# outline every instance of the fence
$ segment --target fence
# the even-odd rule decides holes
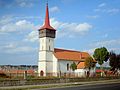
[[[22,73],[0,73],[0,78],[4,78],[15,79],[23,79],[36,78],[41,78],[39,77],[43,78],[44,76],[40,76],[39,73],[29,73],[26,72]],[[48,73],[45,75],[46,77],[44,78],[49,77],[58,77],[61,78],[59,77],[68,78],[72,78],[79,77],[77,73]],[[85,77],[87,76],[82,76]]]
[[[9,86],[13,86],[28,85],[36,85],[47,84],[60,83],[64,83],[77,82],[92,81],[105,80],[116,79],[120,79],[120,77],[113,76],[111,77],[101,77],[87,78],[43,78],[39,79],[41,78],[37,79],[25,79],[21,80],[17,79],[6,80],[8,79],[4,80],[0,80],[0,87]]]
[[[43,76],[39,77],[40,75],[37,73],[33,72],[29,72],[25,71],[26,72],[18,73],[19,72],[13,73],[8,72],[10,73],[6,72],[8,73],[0,73],[0,78],[4,78],[15,79],[30,79],[34,78],[32,79],[37,78],[43,78]],[[82,74],[78,73],[47,73],[44,78],[49,77],[49,78],[52,77],[57,77],[62,78],[60,77],[67,78],[71,78],[84,77],[99,77],[100,75],[100,73],[98,73],[90,75],[85,74],[81,73]],[[104,77],[111,76],[119,76],[120,74],[105,74]]]

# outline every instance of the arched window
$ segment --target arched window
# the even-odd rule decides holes
[[[67,72],[69,69],[69,63],[67,63]]]
[[[50,47],[49,45],[49,49],[50,51]]]
[[[40,76],[43,76],[44,74],[43,70],[40,71]]]

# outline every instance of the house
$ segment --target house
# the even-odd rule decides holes
[[[85,76],[87,71],[89,70],[85,69],[85,59],[90,56],[87,52],[83,52],[71,50],[62,49],[54,48],[54,40],[56,36],[56,30],[50,25],[49,16],[48,3],[46,6],[46,13],[44,25],[39,29],[39,40],[40,44],[39,51],[38,70],[39,76],[47,76],[51,75],[53,76],[57,76],[64,73],[65,74],[76,73],[74,74],[80,77]],[[77,65],[77,69],[73,72],[71,68],[70,67],[73,62]],[[95,69],[93,69],[92,72],[95,72]]]

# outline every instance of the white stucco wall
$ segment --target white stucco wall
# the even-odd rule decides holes
[[[53,63],[54,60],[53,59],[54,43],[54,38],[44,37],[42,38],[40,38],[39,41],[40,42],[39,53],[38,68],[38,73],[40,73],[41,69],[44,73],[44,76],[46,76],[46,73],[53,73],[53,65],[54,67],[55,65],[54,69],[56,66],[55,67],[56,62]],[[54,70],[55,72],[55,69]]]
[[[40,77],[40,72],[43,71],[44,72],[44,76],[46,76],[46,62],[42,61],[44,62],[38,62],[38,73]]]
[[[55,51],[54,50],[54,38],[45,37],[41,38],[40,39],[40,50]],[[50,45],[50,49],[49,47]]]
[[[58,60],[58,71],[61,71],[61,73],[69,73],[73,71],[70,69],[71,64],[75,61],[63,60]],[[69,70],[67,70],[67,64],[69,64]],[[75,63],[77,63],[76,61]]]
[[[87,71],[89,71],[89,69],[77,69],[76,71],[75,69],[76,76],[81,77],[86,77],[87,75]],[[95,74],[95,69],[97,68],[92,68],[90,71],[90,76],[96,75]]]
[[[90,71],[90,76],[91,76],[95,75],[96,71],[96,66],[94,69],[93,67]]]
[[[45,61],[43,60],[49,61],[53,61],[53,52],[45,51],[40,51],[39,54],[39,61]]]
[[[86,77],[86,73],[84,73],[88,70],[84,69],[77,69],[76,71],[75,69],[76,76],[81,77]]]
[[[59,73],[58,68],[58,61],[56,57],[55,57],[53,53],[53,72],[54,76],[58,76],[56,75]]]
[[[47,73],[52,73],[53,71],[53,62],[52,61],[50,62],[46,62],[46,69]]]

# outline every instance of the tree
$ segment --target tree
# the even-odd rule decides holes
[[[74,72],[77,68],[77,66],[75,62],[73,62],[70,67],[71,67],[71,68]]]
[[[87,59],[86,57],[85,64],[85,68],[88,68],[90,72],[90,69],[95,67],[95,63],[92,57],[88,57]]]
[[[120,71],[120,53],[118,56],[117,54],[118,64],[117,66],[119,67],[117,67]]]
[[[106,63],[109,57],[109,53],[108,50],[104,47],[99,48],[95,49],[93,56],[100,66],[100,67],[102,71],[102,65],[104,62],[105,61]],[[101,71],[101,75],[102,77],[102,73]]]
[[[111,70],[114,71],[116,67],[117,63],[117,56],[114,52],[110,52],[109,61],[110,61],[109,65],[111,66]]]
[[[89,57],[85,59],[85,68],[88,68],[89,70],[89,74],[90,72],[90,70],[95,67],[95,63],[96,64],[93,59],[92,57]]]
[[[120,54],[117,55],[116,53],[112,52],[110,52],[109,61],[111,62],[109,63],[111,67],[111,70],[115,72],[120,69]]]

